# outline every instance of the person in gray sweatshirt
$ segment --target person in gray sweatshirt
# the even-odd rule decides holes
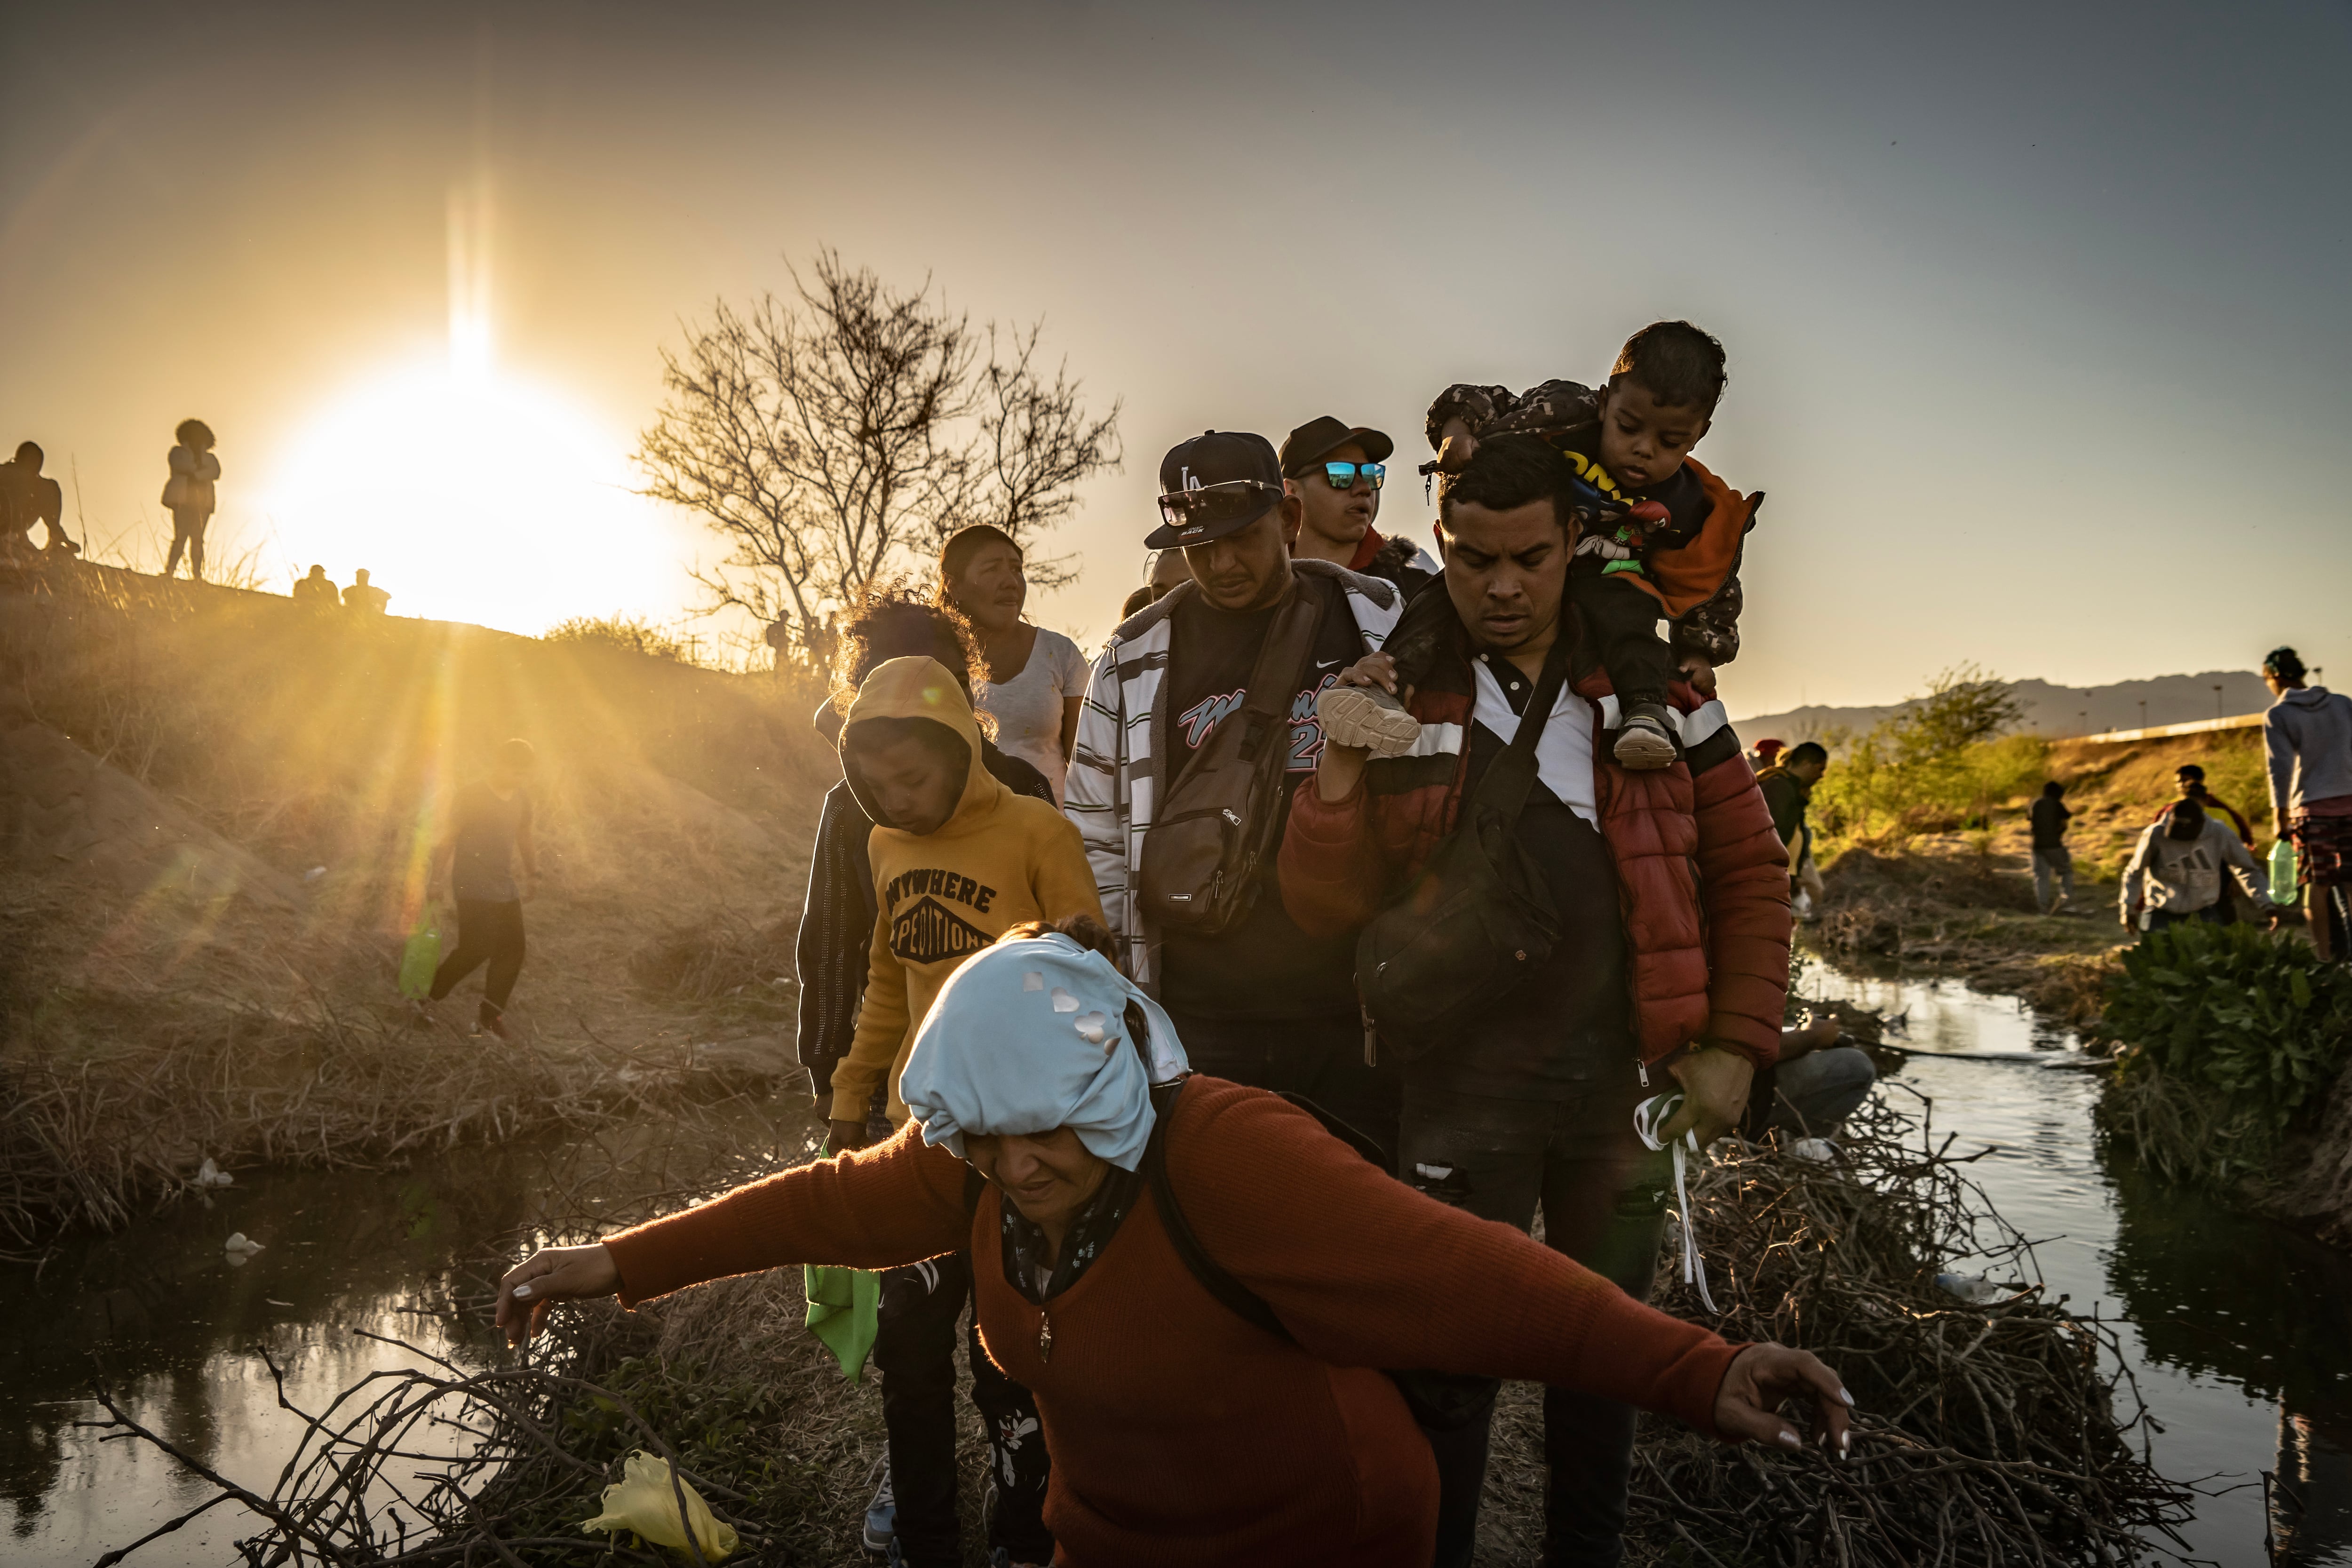
[[[2263,678],[2278,700],[2265,712],[2263,725],[2276,835],[2294,841],[2308,928],[2315,948],[2322,959],[2342,958],[2330,914],[2337,926],[2352,926],[2352,906],[2347,906],[2347,885],[2352,885],[2352,700],[2307,683],[2305,668],[2294,647],[2279,647],[2264,659]]]
[[[2122,876],[2119,913],[2124,925],[2153,931],[2190,920],[2226,924],[2222,876],[2232,875],[2275,930],[2279,918],[2255,861],[2227,826],[2208,816],[2198,801],[2183,798],[2142,832]]]

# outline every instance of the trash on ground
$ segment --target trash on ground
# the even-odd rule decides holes
[[[644,1540],[683,1552],[689,1546],[677,1505],[682,1493],[695,1543],[706,1562],[716,1563],[735,1552],[739,1543],[738,1531],[715,1518],[705,1501],[691,1485],[674,1479],[668,1461],[639,1449],[625,1459],[624,1480],[604,1489],[600,1514],[582,1524],[583,1532],[629,1531]]]

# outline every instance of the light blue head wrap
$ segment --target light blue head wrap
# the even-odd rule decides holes
[[[1151,1083],[1171,1081],[1189,1068],[1170,1017],[1105,958],[1061,934],[998,943],[972,956],[943,985],[919,1029],[900,1079],[899,1096],[923,1127],[924,1141],[964,1156],[964,1135],[1035,1134],[1067,1125],[1092,1153],[1125,1170],[1137,1169],[1152,1125]],[[1139,1001],[1150,1024],[1148,1068],[1129,1037],[1123,1016],[1129,1000]]]

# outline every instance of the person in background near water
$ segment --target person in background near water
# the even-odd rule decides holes
[[[1394,1183],[1307,1112],[1261,1090],[1192,1074],[1170,1019],[1075,924],[1069,933],[1019,927],[967,963],[941,989],[900,1079],[915,1118],[885,1145],[789,1170],[586,1247],[542,1248],[500,1279],[495,1321],[520,1344],[557,1301],[614,1296],[630,1306],[703,1280],[809,1261],[877,1269],[944,1254],[972,1257],[976,1317],[989,1356],[1033,1389],[1055,1459],[1045,1513],[1066,1568],[1429,1568],[1439,1495],[1433,1460],[1386,1366],[1536,1380],[1655,1410],[1717,1439],[1805,1446],[1778,1405],[1801,1401],[1829,1455],[1846,1455],[1852,1402],[1834,1372],[1809,1353],[1771,1344],[1740,1346],[1645,1307],[1557,1252]],[[1245,1321],[1240,1301],[1203,1288],[1213,1268],[1265,1310]]]
[[[390,598],[389,593],[371,584],[369,570],[362,568],[355,571],[353,583],[342,591],[341,601],[345,610],[362,616],[380,616],[384,614]]]
[[[488,965],[475,1031],[511,1039],[504,1014],[526,955],[522,903],[535,896],[538,877],[530,799],[523,787],[535,764],[535,752],[526,741],[512,738],[499,744],[488,776],[460,790],[452,807],[450,829],[432,853],[427,898],[438,898],[445,880],[457,903],[459,942],[436,969],[428,995],[439,1003],[478,966]],[[520,885],[514,876],[518,860],[522,870]]]
[[[333,610],[339,604],[338,592],[322,565],[312,564],[306,576],[297,579],[291,589],[291,596],[296,605],[315,613]]]
[[[2195,799],[2207,816],[2226,817],[2242,843],[2251,850],[2254,841],[2251,827],[2246,818],[2231,805],[2212,795],[2207,787],[2205,769],[2191,763],[2175,770],[2179,798]],[[2154,815],[2160,819],[2168,804]]]
[[[822,809],[795,951],[799,985],[797,1055],[823,1115],[830,1110],[832,1072],[850,1049],[870,968],[871,939],[880,911],[868,847],[874,825],[845,781],[832,786]],[[950,671],[968,694],[985,670],[976,637],[961,614],[897,581],[870,586],[854,601],[835,626],[837,652],[835,688],[818,726],[829,744],[837,744],[840,721],[874,668],[897,658],[929,658]],[[1018,1443],[1009,1465],[1002,1452],[992,1456],[1006,1500],[997,1515],[1011,1541],[1021,1541],[1024,1518],[1034,1537],[1045,1472],[1042,1464],[1023,1465]],[[976,1405],[1004,1415],[988,1422],[992,1443],[1001,1445],[1004,1428],[1034,1415],[982,1355],[972,1359]],[[1053,805],[1052,787],[1036,767],[1000,751],[982,731],[982,765],[1015,795]],[[947,1354],[900,1354],[900,1314],[893,1313],[893,1336],[882,1357],[901,1369],[898,1388],[908,1394],[953,1371],[950,1322]],[[887,1552],[896,1532],[896,1487],[886,1459],[884,1473],[866,1514],[862,1538],[868,1552]],[[922,1303],[953,1281],[935,1268],[911,1271],[890,1298],[901,1307]],[[866,1133],[873,1142],[889,1137],[886,1094],[878,1086],[870,1098]],[[934,1390],[927,1395],[935,1409],[943,1403]]]
[[[1780,761],[1756,775],[1774,826],[1787,848],[1790,895],[1801,919],[1816,919],[1824,890],[1820,873],[1812,859],[1812,836],[1807,817],[1811,794],[1826,772],[1829,759],[1825,747],[1808,740],[1778,753]]]
[[[2275,833],[2294,844],[2308,928],[2315,948],[2322,959],[2347,957],[2337,950],[2338,931],[2352,927],[2352,907],[2347,907],[2347,885],[2352,885],[2352,700],[2307,683],[2305,667],[2293,647],[2279,647],[2265,658],[2263,679],[2278,700],[2265,712],[2263,725]]]
[[[2069,909],[2074,893],[2071,854],[2063,840],[2073,812],[2063,804],[2064,785],[2056,780],[2046,781],[2042,793],[2029,808],[2032,861],[2038,910],[2046,916]]]
[[[899,1081],[919,1028],[951,973],[1019,921],[1100,915],[1091,871],[1076,829],[1048,803],[1016,795],[983,766],[981,730],[961,682],[935,658],[906,657],[877,664],[861,685],[840,733],[844,781],[874,825],[868,850],[877,895],[868,976],[849,1052],[834,1068],[829,1149],[835,1153],[866,1145],[869,1099],[877,1086],[885,1089],[893,1127],[907,1120]],[[890,1550],[895,1560],[925,1568],[960,1564],[954,1415],[956,1326],[971,1282],[970,1254],[911,1255],[884,1278],[874,1359],[883,1376],[884,1415],[895,1508]],[[993,1377],[975,1337],[971,1349],[975,1400],[989,1426],[1000,1489],[992,1544],[1021,1563],[1050,1561],[1053,1544],[1039,1521],[1047,1467],[1033,1403],[1024,1389]]]
[[[1048,778],[1059,805],[1088,671],[1087,658],[1069,637],[1023,619],[1028,588],[1021,548],[1002,531],[985,524],[964,528],[945,542],[940,559],[941,597],[967,618],[981,639],[988,668],[986,682],[973,692],[976,706],[996,719],[996,743],[1007,752],[1029,762]]]
[[[162,496],[162,504],[172,512],[174,532],[163,575],[173,576],[184,549],[189,562],[192,580],[202,579],[205,530],[216,506],[215,486],[221,476],[221,465],[212,450],[216,442],[213,432],[203,421],[193,418],[182,421],[174,431],[177,443],[167,456],[170,476]]]
[[[1449,616],[1422,680],[1406,699],[1425,743],[1415,754],[1379,758],[1334,724],[1310,786],[1297,790],[1278,858],[1282,902],[1309,939],[1350,936],[1410,890],[1528,717],[1552,659],[1565,671],[1534,752],[1537,777],[1511,835],[1558,911],[1559,942],[1459,1034],[1405,1066],[1400,1175],[1423,1191],[1523,1232],[1542,1209],[1546,1246],[1611,1279],[1633,1301],[1647,1299],[1658,1255],[1671,1156],[1646,1152],[1634,1130],[1635,1106],[1678,1082],[1687,1098],[1658,1133],[1663,1143],[1694,1131],[1702,1147],[1743,1120],[1755,1071],[1775,1060],[1785,1005],[1790,930],[1782,847],[1721,706],[1678,684],[1675,702],[1687,752],[1668,770],[1628,769],[1604,742],[1613,695],[1596,647],[1565,597],[1578,536],[1567,457],[1537,436],[1504,434],[1483,442],[1463,468],[1440,481],[1443,577],[1413,603],[1416,616],[1434,603]],[[1622,1396],[1565,1384],[1545,1394],[1547,1563],[1614,1563],[1622,1553],[1635,1414]],[[1443,1479],[1435,1563],[1458,1568],[1471,1561],[1496,1384],[1473,1378],[1425,1399],[1422,1413]],[[1381,654],[1351,666],[1343,681],[1394,688],[1394,667]]]
[[[2193,920],[2212,923],[2228,923],[2221,876],[2226,869],[2275,930],[2279,913],[2270,899],[2260,867],[2225,825],[2208,817],[2197,801],[2185,798],[2173,804],[2160,821],[2144,828],[2124,869],[2119,896],[2119,918],[2128,929],[2142,926],[2149,932]]]
[[[1386,463],[1394,449],[1391,438],[1378,430],[1347,425],[1327,415],[1292,430],[1277,455],[1287,495],[1298,500],[1297,521],[1286,521],[1286,541],[1294,559],[1318,559],[1393,583],[1409,596],[1438,574],[1437,563],[1408,538],[1384,538],[1373,526],[1379,512]]]
[[[80,552],[64,531],[61,525],[62,494],[58,482],[42,475],[45,453],[37,444],[29,440],[20,443],[11,461],[0,465],[0,552],[14,553],[30,551],[29,533],[36,521],[45,525],[45,546],[51,552]]]
[[[1143,584],[1129,593],[1123,604],[1119,618],[1123,622],[1164,596],[1179,584],[1190,580],[1191,574],[1182,551],[1175,549],[1146,551]]]
[[[1829,1137],[1836,1132],[1844,1119],[1867,1097],[1877,1073],[1867,1052],[1841,1043],[1842,1030],[1834,1017],[1818,1017],[1808,1011],[1801,1026],[1783,1030],[1771,1074],[1773,1091],[1761,1125],[1792,1137]]]
[[[1196,1067],[1232,1081],[1303,1095],[1394,1153],[1401,1089],[1394,1062],[1370,1062],[1354,979],[1353,931],[1303,932],[1285,910],[1269,855],[1249,909],[1215,936],[1163,924],[1143,901],[1144,847],[1158,809],[1196,752],[1243,709],[1260,654],[1281,608],[1300,594],[1321,606],[1311,647],[1284,687],[1274,742],[1286,748],[1282,791],[1269,805],[1286,821],[1290,796],[1311,774],[1325,741],[1315,702],[1348,667],[1380,644],[1401,607],[1396,585],[1313,557],[1293,559],[1284,543],[1302,503],[1286,491],[1275,447],[1257,434],[1210,431],[1172,447],[1160,466],[1163,524],[1145,540],[1150,548],[1183,550],[1192,576],[1121,626],[1095,662],[1065,807],[1084,836],[1104,905],[1128,971],[1169,1010]]]

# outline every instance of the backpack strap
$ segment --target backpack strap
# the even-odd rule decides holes
[[[963,1188],[963,1201],[968,1218],[976,1218],[987,1183],[975,1167],[967,1163]]]
[[[1167,1166],[1165,1142],[1172,1110],[1182,1085],[1181,1081],[1151,1089],[1155,1118],[1142,1162],[1164,1229],[1180,1258],[1206,1291],[1239,1317],[1289,1343],[1297,1342],[1268,1303],[1225,1270],[1210,1257],[1189,1225],[1177,1200]]]

